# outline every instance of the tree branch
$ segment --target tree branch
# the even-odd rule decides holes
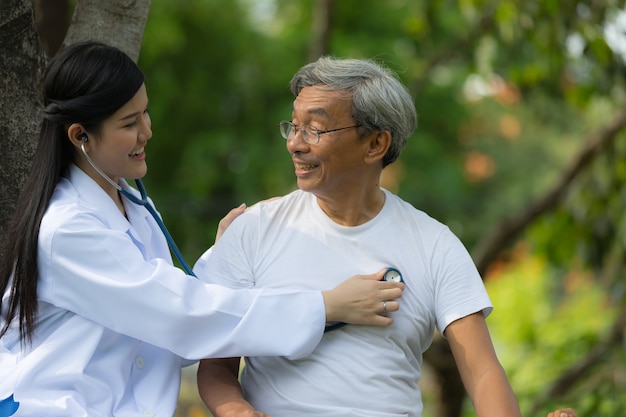
[[[527,226],[544,213],[555,207],[566,193],[575,178],[587,167],[606,149],[612,144],[618,135],[626,125],[626,113],[620,113],[611,124],[597,134],[590,137],[586,144],[563,174],[558,183],[540,199],[529,206],[527,210],[518,217],[504,220],[498,225],[478,243],[471,253],[479,271],[483,276],[487,268],[497,257],[502,249],[514,242]]]

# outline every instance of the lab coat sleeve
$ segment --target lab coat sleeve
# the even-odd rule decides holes
[[[217,285],[204,283],[187,275],[164,259],[145,260],[136,242],[126,233],[108,228],[95,215],[82,213],[75,216],[40,241],[39,254],[40,277],[39,298],[93,321],[115,332],[127,335],[168,350],[188,360],[209,357],[256,356],[284,356],[299,358],[309,355],[322,338],[325,321],[325,310],[321,292],[259,289],[230,289]]]

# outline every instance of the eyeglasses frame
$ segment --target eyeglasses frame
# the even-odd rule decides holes
[[[291,129],[295,130],[294,136],[299,131],[301,132],[307,128],[312,130],[316,132],[317,141],[313,142],[306,139],[302,136],[303,141],[311,145],[315,145],[319,144],[320,140],[320,135],[333,132],[344,130],[352,128],[357,128],[362,126],[360,125],[356,125],[326,130],[321,130],[313,126],[309,125],[305,125],[299,126],[290,121],[282,120],[278,125],[281,132],[281,136],[287,140],[290,138],[284,136],[283,131],[282,125],[287,124],[291,126]]]

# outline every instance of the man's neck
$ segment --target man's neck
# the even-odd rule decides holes
[[[330,198],[317,196],[317,200],[320,207],[332,220],[338,224],[345,226],[357,226],[365,223],[372,219],[381,211],[385,201],[385,194],[377,185],[375,188],[361,193],[344,193],[338,198]]]

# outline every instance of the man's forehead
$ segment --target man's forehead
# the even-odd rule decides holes
[[[351,108],[352,100],[351,93],[344,90],[333,90],[319,86],[305,87],[295,99],[293,105],[293,110],[305,111],[310,114],[325,117],[329,117],[331,113],[336,115],[338,111],[344,110],[349,113]]]

